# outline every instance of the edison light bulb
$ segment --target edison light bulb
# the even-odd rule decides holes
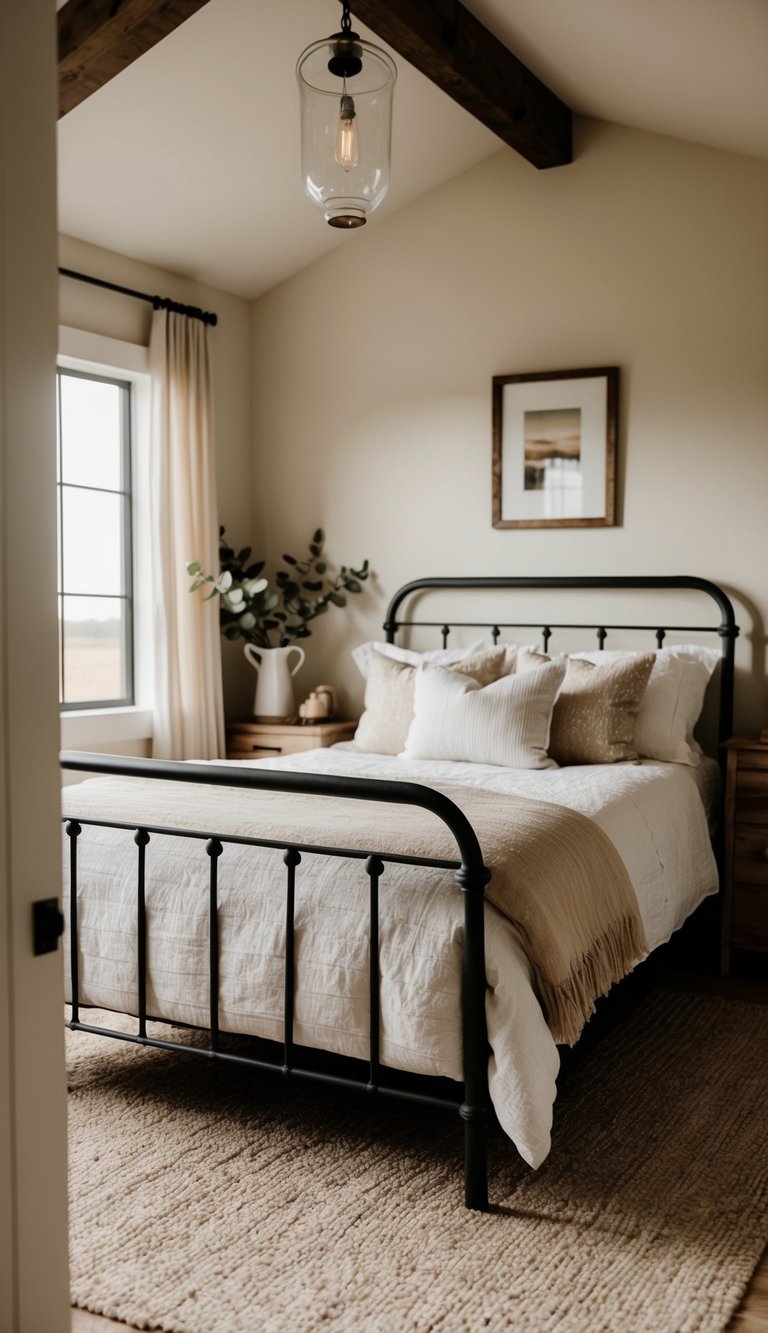
[[[347,172],[358,165],[360,157],[358,132],[356,122],[356,112],[353,98],[345,92],[340,101],[340,115],[336,138],[335,157],[338,164]]]

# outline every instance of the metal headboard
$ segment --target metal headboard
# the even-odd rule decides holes
[[[609,631],[646,631],[654,635],[657,647],[661,648],[668,633],[716,634],[720,637],[722,648],[718,718],[718,740],[720,745],[732,735],[735,641],[739,633],[730,599],[718,585],[697,576],[653,576],[517,577],[511,576],[422,578],[405,584],[394,594],[387,610],[384,626],[387,642],[394,643],[397,631],[402,628],[431,627],[440,629],[444,648],[453,628],[473,628],[489,630],[495,644],[503,629],[536,629],[541,632],[545,650],[555,630],[592,630],[596,635],[599,648],[603,648]],[[481,590],[561,589],[574,591],[589,590],[688,590],[704,593],[716,603],[720,612],[720,623],[705,625],[643,625],[623,623],[578,622],[460,621],[435,621],[398,618],[398,611],[404,601],[414,594],[442,589]]]

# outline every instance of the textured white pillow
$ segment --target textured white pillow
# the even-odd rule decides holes
[[[402,757],[413,759],[457,760],[528,769],[552,768],[557,766],[547,753],[551,717],[555,698],[565,673],[565,663],[552,662],[522,676],[508,675],[486,686],[436,665],[424,664],[416,674],[414,696],[414,715]]]
[[[366,642],[353,649],[351,654],[354,661],[364,679],[368,678],[369,671],[370,653],[374,651],[393,660],[417,667],[423,662],[429,662],[445,665],[457,662],[487,649],[490,645],[482,639],[469,645],[450,649],[433,650],[422,653],[400,647],[396,645],[383,642]]]
[[[721,659],[720,650],[696,645],[678,645],[658,651],[636,722],[635,733],[635,747],[642,757],[697,766],[700,762],[701,751],[693,736],[693,730],[700,716],[708,682]],[[627,659],[637,655],[619,650],[605,650],[572,655],[596,663]]]
[[[414,683],[418,668],[391,658],[375,651],[370,652],[368,667],[369,671],[365,691],[365,709],[360,719],[354,738],[354,745],[363,751],[396,755],[403,750],[413,716]],[[482,685],[490,683],[507,673],[505,647],[499,646],[450,664],[444,669],[470,676]]]

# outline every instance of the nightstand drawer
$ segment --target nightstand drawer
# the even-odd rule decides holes
[[[768,952],[768,735],[758,738],[745,736],[732,738],[724,746],[727,758],[725,797],[725,839],[724,852],[721,939],[721,970],[726,976],[730,969],[732,948]]]
[[[265,758],[306,751],[318,747],[318,741],[310,736],[284,737],[265,739],[249,739],[245,737],[235,736],[229,739],[227,754],[227,758]]]
[[[740,753],[739,760],[739,770],[761,770],[768,774],[768,753],[755,749],[746,749]]]
[[[358,724],[354,721],[321,722],[302,725],[283,723],[264,723],[248,720],[230,723],[227,727],[227,759],[255,759],[268,760],[330,746],[338,742],[351,740]]]
[[[732,943],[734,947],[764,951],[768,950],[768,888],[740,885],[734,887],[732,931]]]
[[[740,762],[736,778],[735,788],[736,816],[738,822],[764,825],[768,825],[768,769],[757,769],[743,768]]]
[[[768,889],[768,832],[765,826],[736,825],[734,840],[734,880],[739,884],[765,885]]]

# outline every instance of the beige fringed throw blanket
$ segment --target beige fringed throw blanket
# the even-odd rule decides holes
[[[532,966],[538,994],[555,1041],[575,1043],[597,1000],[648,951],[636,898],[621,857],[601,829],[584,815],[551,803],[457,786],[439,789],[462,809],[475,830],[491,877],[485,895],[518,930]],[[440,859],[458,859],[458,849],[447,827],[435,815],[416,807],[263,791],[251,791],[136,779],[103,778],[64,790],[65,813],[73,817],[131,822],[298,843]],[[416,873],[406,866],[400,874]]]

